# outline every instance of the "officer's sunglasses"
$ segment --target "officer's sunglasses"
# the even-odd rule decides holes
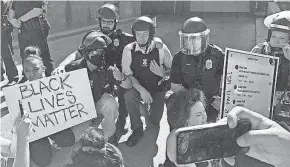
[[[103,19],[103,17],[101,20],[101,24],[113,25],[115,23],[114,19]]]

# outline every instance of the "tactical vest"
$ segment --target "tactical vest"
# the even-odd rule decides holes
[[[133,72],[133,75],[138,81],[146,90],[150,92],[151,95],[154,95],[158,90],[158,82],[163,78],[159,76],[154,74],[150,69],[150,62],[154,60],[160,65],[159,58],[159,50],[156,48],[153,49],[150,53],[146,54],[144,54],[140,51],[135,51],[136,47],[136,44],[133,44],[133,49],[132,47],[131,52],[132,62],[130,67]]]

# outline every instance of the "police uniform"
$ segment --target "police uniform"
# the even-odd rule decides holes
[[[108,93],[112,93],[112,90],[108,88],[110,83],[115,83],[115,81],[111,70],[105,69],[106,67],[103,69],[99,69],[92,71],[88,68],[85,58],[81,58],[83,59],[76,60],[65,66],[65,69],[68,73],[68,71],[72,71],[80,69],[85,68],[87,69],[91,87],[94,100],[95,104],[98,101],[105,92]]]
[[[115,64],[122,72],[122,67],[121,63],[122,55],[123,50],[126,45],[133,42],[134,40],[133,36],[130,34],[121,31],[123,30],[119,29],[110,34],[109,37],[111,38],[112,42],[108,47],[106,54],[106,62],[109,63],[107,64],[112,66]]]
[[[165,92],[158,92],[158,82],[163,78],[153,73],[150,69],[150,62],[154,60],[160,65],[163,66],[164,52],[165,49],[168,49],[164,43],[162,49],[158,49],[155,47],[155,42],[153,41],[146,52],[140,48],[137,42],[129,43],[124,49],[122,61],[123,69],[123,73],[126,75],[131,75],[135,77],[142,87],[143,87],[148,91],[153,99],[150,108],[150,117],[154,124],[158,124],[162,116],[164,107],[164,100]],[[133,131],[141,127],[142,127],[142,122],[140,116],[140,110],[139,106],[141,99],[140,93],[134,88],[132,88],[125,93],[125,100],[127,109],[130,116],[131,122],[131,127]]]
[[[108,66],[112,66],[116,65],[121,72],[122,70],[122,64],[121,66],[122,54],[123,50],[126,45],[134,41],[134,39],[132,35],[124,32],[123,33],[121,29],[116,29],[118,30],[113,31],[109,36],[112,41],[112,43],[108,45],[105,55],[105,59]],[[125,103],[124,94],[126,90],[119,85],[117,85],[118,89],[117,93],[119,106],[119,118],[118,123],[121,123],[120,127],[123,128],[126,122],[125,121],[127,120],[125,120],[128,115],[128,114]],[[113,90],[114,88],[114,83],[110,83],[110,89]]]
[[[271,49],[271,47],[268,42],[264,42],[264,43],[257,44],[252,50],[251,52],[256,53],[269,55],[274,56],[278,56],[280,60],[279,61],[278,73],[277,78],[276,87],[276,91],[283,91],[286,89],[290,75],[290,61],[285,57],[283,52],[282,51],[277,53],[275,50]],[[287,90],[290,90],[290,88],[289,86]]]
[[[187,55],[180,51],[174,56],[171,69],[171,73],[170,77],[172,83],[177,84],[182,84],[182,86],[188,89],[191,88],[197,88],[203,91],[207,99],[209,104],[213,102],[213,96],[219,93],[221,78],[222,73],[223,69],[224,53],[223,53],[222,49],[215,45],[211,44],[207,48],[204,52],[197,56]],[[207,108],[208,119],[216,119],[218,110],[217,112],[211,105],[207,106],[212,109],[209,112]]]
[[[290,62],[284,55],[283,51],[281,50],[277,52],[277,51],[273,50],[267,41],[263,43],[257,44],[252,50],[251,52],[262,54],[270,55],[279,57],[280,58],[279,62],[277,79],[276,84],[276,98],[277,102],[275,107],[274,120],[278,122],[281,121],[285,121],[289,126],[290,124],[289,114],[288,118],[282,115],[281,111],[290,111]]]
[[[8,15],[9,7],[11,3],[8,0],[7,2],[1,1],[1,57],[4,63],[6,70],[6,74],[9,81],[18,80],[18,72],[16,67],[14,63],[12,55],[13,55],[12,41],[12,37],[11,34],[13,30],[13,27],[8,20]],[[2,62],[1,63],[1,76],[3,76],[4,72],[4,70]]]
[[[53,70],[53,61],[52,61],[46,37],[47,33],[43,31],[42,22],[40,19],[42,18],[40,15],[39,17],[35,17],[21,23],[20,32],[19,34],[18,32],[18,39],[20,51],[20,54],[21,58],[24,58],[24,50],[27,46],[31,46],[31,45],[39,47],[41,52],[41,57],[46,68],[46,75],[49,76]],[[15,12],[15,18],[17,19],[19,18],[34,8],[38,8],[43,9],[44,1],[13,1],[12,6],[12,10],[16,11]]]
[[[89,78],[92,91],[92,93],[96,108],[96,111],[99,116],[97,117],[103,116],[102,123],[102,127],[104,134],[105,138],[109,138],[109,142],[111,142],[109,137],[113,137],[115,133],[116,129],[115,120],[118,116],[118,108],[119,108],[118,104],[112,95],[111,96],[112,91],[109,86],[111,83],[115,83],[115,80],[113,76],[112,71],[108,69],[108,66],[104,66],[104,68],[99,68],[91,72],[87,65],[87,61],[83,57],[82,59],[74,61],[64,67],[66,71],[71,71],[79,69],[86,68],[88,73]],[[99,119],[95,119],[96,122]],[[93,119],[93,123],[95,123],[94,121]]]

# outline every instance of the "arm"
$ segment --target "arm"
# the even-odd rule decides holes
[[[167,46],[165,45],[163,45],[164,51],[164,55],[163,60],[165,71],[163,77],[163,78],[167,78],[170,77],[170,71],[172,64],[172,56]]]
[[[17,19],[22,22],[23,22],[27,21],[32,18],[38,17],[39,16],[43,13],[43,9],[41,8],[34,8],[28,12]]]
[[[5,157],[14,157],[13,152],[12,154],[11,148],[12,142],[9,140],[2,137],[0,137],[0,142],[1,140],[0,145],[1,151],[1,155]]]
[[[136,90],[140,92],[146,88],[142,87],[135,77],[134,78],[133,73],[130,67],[132,60],[131,55],[131,51],[130,44],[126,46],[125,47],[123,51],[122,58],[122,70],[123,74],[125,74],[130,80],[132,85]]]
[[[76,60],[78,60],[82,58],[83,57],[80,52],[76,51],[72,53],[68,56],[68,57],[59,64],[59,66],[65,66],[70,63]]]
[[[18,137],[17,140],[17,149],[14,162],[13,165],[13,167],[29,167],[30,162],[29,153],[29,139],[25,137],[21,138],[23,137]]]
[[[120,86],[126,89],[128,89],[132,87],[133,86],[131,81],[128,76],[127,76],[123,74],[124,76],[124,78],[121,82]]]
[[[170,75],[171,83],[171,90],[175,93],[181,90],[185,90],[187,88],[183,87],[182,83],[183,77],[182,79],[182,74],[180,64],[180,58],[178,54],[176,54],[173,58],[172,63]]]

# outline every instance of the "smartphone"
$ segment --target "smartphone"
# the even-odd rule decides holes
[[[19,104],[20,111],[21,117],[25,114],[24,113],[22,103],[20,100],[18,100]]]
[[[251,130],[251,125],[250,121],[244,119],[238,121],[237,127],[233,129],[230,129],[226,122],[222,123],[214,123],[182,128],[178,129],[175,133],[176,141],[176,161],[178,165],[182,165],[206,161],[214,159],[217,159],[234,156],[243,148],[238,146],[236,141],[238,137],[239,137],[247,132]]]

